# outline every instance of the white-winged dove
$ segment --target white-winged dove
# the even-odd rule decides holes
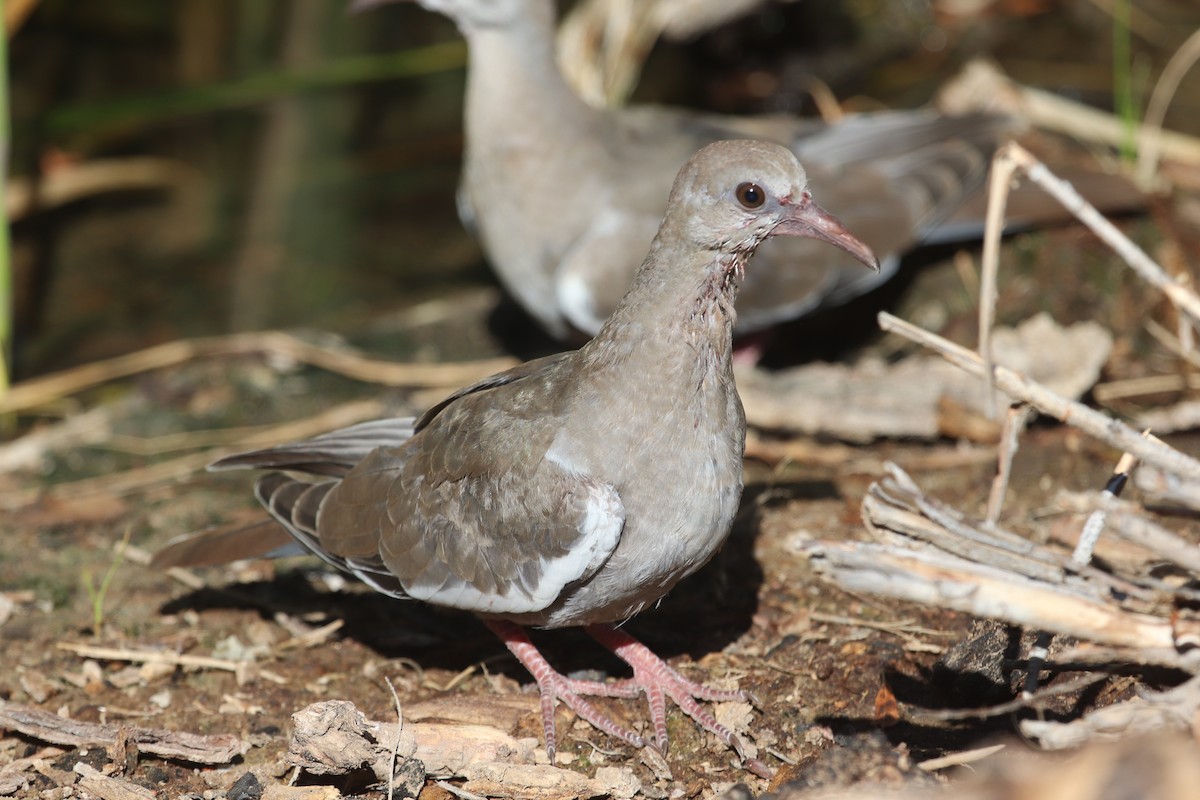
[[[777,240],[764,245],[741,293],[738,333],[747,333],[839,303],[865,292],[893,274],[904,251],[932,237],[962,235],[937,226],[982,182],[994,147],[1015,125],[1008,117],[988,115],[949,117],[928,110],[855,115],[833,125],[786,116],[730,117],[652,106],[600,110],[587,105],[569,88],[558,70],[554,53],[554,0],[417,0],[423,7],[451,16],[469,43],[470,59],[464,120],[466,145],[459,199],[460,216],[478,234],[488,259],[513,297],[554,336],[568,339],[573,329],[593,336],[624,295],[661,219],[668,190],[680,165],[703,144],[727,138],[756,138],[786,146],[805,164],[813,190],[834,213],[882,258],[882,272],[866,275],[846,255],[804,240]],[[393,0],[358,0],[353,7],[364,8]]]
[[[584,696],[648,696],[656,744],[667,747],[665,696],[744,757],[742,743],[699,702],[747,697],[742,692],[713,690],[687,679],[617,627],[709,561],[728,537],[741,494],[745,422],[731,367],[734,304],[752,253],[771,236],[803,237],[878,269],[871,250],[811,200],[805,172],[788,149],[757,141],[722,141],[703,148],[679,172],[661,225],[628,292],[595,338],[579,350],[530,362],[461,390],[418,417],[366,423],[298,443],[223,458],[213,468],[249,467],[279,470],[259,479],[255,492],[266,508],[305,548],[390,596],[472,611],[482,617],[534,677],[540,689],[547,750],[555,751],[554,704],[558,698],[600,729],[639,747],[647,742],[600,713]],[[613,683],[569,679],[551,668],[524,633],[523,626],[579,626],[633,667],[633,678]],[[760,774],[770,773],[762,763],[748,758],[746,766]],[[167,550],[157,564],[180,563]]]

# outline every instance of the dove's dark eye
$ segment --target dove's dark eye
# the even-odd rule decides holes
[[[747,182],[739,185],[736,190],[736,196],[741,205],[748,209],[756,209],[762,206],[765,201],[765,193],[763,189],[756,184]]]

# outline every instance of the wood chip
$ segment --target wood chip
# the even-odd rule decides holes
[[[153,790],[124,779],[105,775],[84,762],[77,762],[74,768],[75,772],[83,776],[78,784],[80,788],[104,800],[156,800],[157,794]]]
[[[30,707],[8,702],[0,702],[0,728],[13,730],[41,741],[77,747],[109,747],[117,741],[121,731],[125,731],[140,752],[201,764],[225,764],[248,749],[248,745],[238,737],[230,734],[204,735],[187,732],[92,723],[66,718]]]
[[[301,786],[269,785],[264,788],[262,800],[339,800],[342,796],[339,790],[332,786]]]
[[[864,500],[862,515],[881,543],[812,542],[806,545],[814,570],[848,591],[900,598],[946,609],[951,609],[1116,647],[1135,648],[1167,660],[1156,663],[1200,672],[1200,658],[1179,647],[1172,605],[1156,603],[1157,591],[1149,591],[1091,567],[1068,564],[1070,556],[998,529],[983,529],[960,514],[924,497],[911,479],[893,466],[890,478],[873,485]]]
[[[980,382],[954,365],[934,356],[914,356],[892,365],[868,358],[852,366],[837,364],[813,364],[772,373],[757,369],[739,370],[737,380],[749,424],[761,429],[834,437],[851,442],[867,442],[883,437],[935,439],[944,433],[945,425],[983,440],[995,440],[995,426],[966,422],[967,417],[979,417],[985,406]],[[1097,323],[1085,322],[1067,327],[1060,326],[1047,315],[1039,314],[1016,328],[996,329],[993,348],[998,362],[1044,384],[1060,396],[1078,398],[1095,383],[1112,347],[1112,335]],[[950,407],[956,409],[953,423],[947,415]]]
[[[405,721],[402,729],[394,724],[368,720],[353,704],[345,701],[328,701],[311,705],[293,715],[294,736],[286,758],[289,763],[316,774],[343,774],[367,766],[382,780],[388,780],[395,749],[402,773],[405,763],[419,762],[430,777],[442,779],[466,779],[466,785],[455,788],[466,793],[491,797],[558,798],[607,796],[626,799],[639,792],[642,786],[629,767],[611,767],[598,769],[594,778],[546,764],[536,738],[517,739],[489,725],[462,723]]]

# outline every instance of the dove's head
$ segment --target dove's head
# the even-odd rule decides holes
[[[765,239],[774,235],[802,236],[820,240],[842,249],[871,268],[878,270],[878,262],[871,250],[848,231],[840,221],[816,204],[808,191],[806,172],[791,152],[777,145],[752,140],[726,140],[711,144],[698,151],[680,171],[673,187],[665,226],[672,226],[697,247],[747,256]]]

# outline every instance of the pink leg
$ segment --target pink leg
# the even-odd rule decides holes
[[[628,634],[608,625],[591,625],[584,628],[590,635],[633,668],[634,676],[630,682],[643,688],[647,695],[657,745],[665,754],[668,744],[665,703],[665,696],[669,696],[681,709],[704,729],[712,733],[728,746],[735,750],[745,763],[746,768],[758,775],[769,778],[773,774],[767,766],[756,759],[747,758],[741,741],[733,732],[719,722],[698,700],[714,702],[754,700],[747,692],[716,690],[688,679],[670,667],[645,646]]]
[[[554,705],[556,699],[560,699],[580,717],[604,732],[639,748],[647,743],[641,736],[618,725],[585,700],[581,695],[617,697],[635,697],[642,688],[631,681],[609,683],[569,679],[552,668],[518,624],[502,621],[485,621],[486,625],[502,640],[513,654],[534,678],[539,687],[546,749],[552,763],[556,752]]]

